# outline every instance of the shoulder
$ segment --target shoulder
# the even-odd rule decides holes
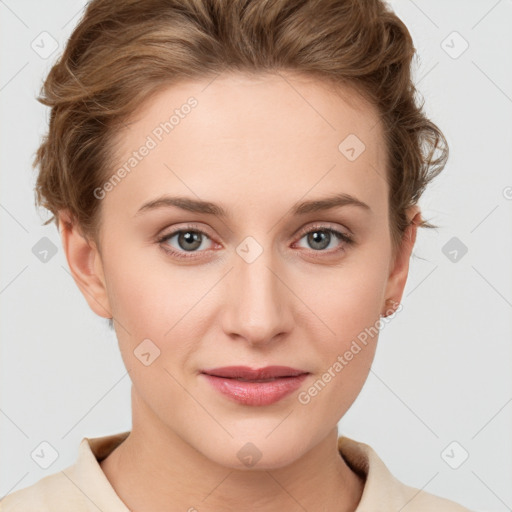
[[[421,489],[415,488],[400,481],[393,475],[372,447],[344,436],[338,438],[338,450],[349,466],[357,473],[364,478],[365,482],[362,497],[355,512],[372,512],[376,510],[387,511],[418,512],[468,512],[472,511],[453,501],[427,492]]]
[[[469,509],[449,499],[438,496],[427,492],[420,489],[409,486],[396,480],[396,490],[403,504],[402,512],[430,512],[434,510],[437,512],[474,512]]]
[[[84,497],[78,492],[72,481],[67,478],[64,472],[61,472],[46,476],[35,483],[22,489],[12,492],[0,500],[0,512],[68,512],[71,510],[78,512],[82,510],[86,510],[85,506]]]
[[[78,456],[75,463],[55,473],[44,477],[32,485],[11,493],[0,499],[0,512],[87,512],[91,510],[100,510],[112,512],[130,512],[117,495],[102,470],[99,462],[128,437],[129,431],[119,433],[100,437],[88,438],[83,438],[79,445]]]

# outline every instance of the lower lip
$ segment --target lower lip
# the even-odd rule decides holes
[[[266,382],[254,382],[240,381],[235,379],[225,378],[202,374],[212,386],[225,395],[241,404],[255,406],[269,405],[275,403],[299,388],[309,374],[304,374],[294,377],[288,377],[278,378],[272,381]]]

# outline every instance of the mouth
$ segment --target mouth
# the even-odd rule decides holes
[[[297,390],[310,373],[305,371],[283,366],[272,366],[259,369],[253,369],[246,367],[227,367],[204,370],[201,373],[212,387],[231,400],[246,406],[261,406],[270,405],[279,401]]]
[[[302,370],[285,366],[269,366],[258,369],[254,369],[244,366],[230,366],[203,370],[201,373],[215,377],[219,377],[237,380],[244,382],[271,382],[277,380],[277,379],[297,377],[301,375],[308,374],[309,372]]]

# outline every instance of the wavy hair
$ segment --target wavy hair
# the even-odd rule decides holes
[[[317,78],[340,86],[351,87],[377,108],[383,126],[388,158],[385,172],[389,190],[389,222],[393,247],[398,248],[408,223],[406,210],[417,203],[428,183],[444,168],[448,155],[448,145],[440,129],[425,115],[411,76],[411,64],[415,51],[409,30],[383,0],[92,0],[87,5],[62,54],[50,70],[43,84],[38,101],[51,108],[49,128],[37,152],[32,166],[40,168],[36,184],[36,204],[50,210],[57,225],[59,209],[67,208],[85,235],[99,241],[101,203],[93,192],[107,181],[115,163],[115,135],[117,130],[153,94],[181,80],[207,77],[230,71],[258,73],[286,70]],[[438,228],[422,219],[419,227]]]

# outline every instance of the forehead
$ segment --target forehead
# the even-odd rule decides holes
[[[183,82],[168,87],[149,98],[127,122],[126,127],[117,134],[117,169],[124,165],[123,179],[108,195],[108,202],[133,215],[143,202],[167,192],[227,203],[239,198],[240,205],[264,205],[271,201],[294,203],[304,195],[318,195],[323,192],[347,192],[377,207],[385,207],[385,171],[386,153],[380,124],[376,110],[353,90],[345,87],[336,90],[325,82],[290,73],[252,75],[233,73],[202,80]]]
[[[202,128],[215,128],[209,138],[235,136],[241,141],[246,134],[255,135],[261,134],[261,127],[267,132],[279,131],[283,126],[287,128],[285,134],[296,135],[302,134],[306,139],[313,139],[319,129],[324,136],[329,131],[338,132],[337,137],[349,130],[368,141],[381,135],[377,110],[359,94],[353,85],[337,85],[308,76],[290,72],[281,72],[254,74],[232,72],[198,80],[181,82],[159,89],[144,102],[125,124],[128,130],[119,131],[120,141],[132,142],[130,134],[134,129],[149,134],[153,132],[159,123],[166,124],[175,113],[175,119],[171,121],[174,138],[189,128],[199,136]],[[197,105],[191,110],[185,105],[193,99]],[[191,112],[192,121],[181,122]],[[300,125],[293,125],[293,120],[303,120]],[[180,130],[173,130],[181,123]],[[166,135],[171,133],[164,130]]]

